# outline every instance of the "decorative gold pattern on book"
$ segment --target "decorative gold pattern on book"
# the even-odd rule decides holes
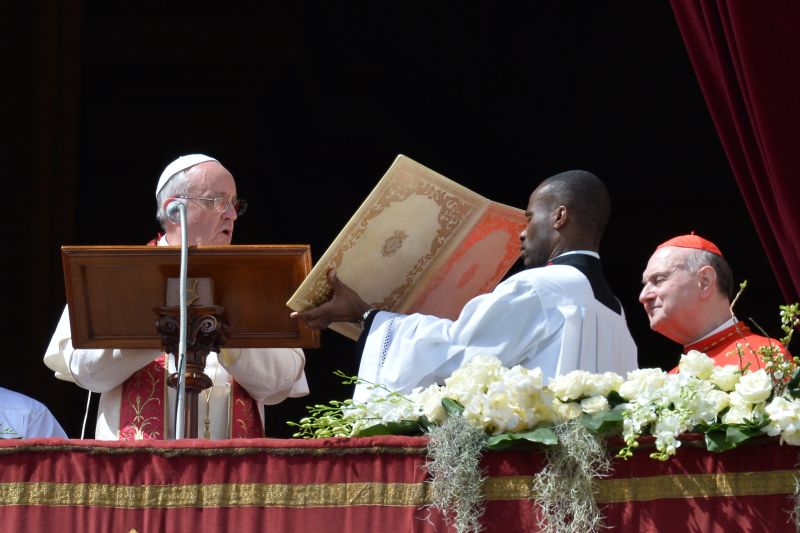
[[[404,172],[401,178],[389,184],[369,210],[360,220],[358,224],[346,237],[324,269],[337,268],[341,265],[343,257],[364,234],[370,222],[381,214],[387,207],[396,202],[402,202],[414,194],[432,200],[440,209],[437,216],[438,228],[427,252],[412,267],[406,275],[403,283],[380,301],[370,303],[376,307],[387,309],[395,309],[398,302],[441,249],[449,237],[469,219],[469,215],[481,204],[478,200],[460,197],[450,190],[447,183],[432,183],[414,175]],[[309,294],[310,306],[320,305],[330,298],[331,291],[323,272],[314,281]]]
[[[414,303],[431,291],[431,284],[453,260],[453,255],[472,234],[486,236],[485,243],[469,242],[467,248],[476,251],[464,259],[473,261],[475,268],[463,263],[448,272],[451,277],[431,297],[438,300],[443,313],[426,313],[449,318],[457,316],[468,299],[494,288],[519,255],[518,235],[525,225],[525,216],[522,210],[494,202],[400,154],[322,256],[307,277],[287,302],[289,308],[298,311],[321,305],[333,295],[327,280],[327,271],[335,268],[339,278],[373,307],[398,313],[426,312]],[[355,340],[362,333],[358,324],[337,322],[330,325],[330,329]],[[487,212],[495,214],[499,220],[488,234],[483,233]],[[515,249],[509,254],[507,243]]]
[[[396,253],[401,248],[403,243],[409,236],[402,230],[395,230],[393,234],[385,240],[384,244],[381,250],[381,255],[384,257],[388,257]]]

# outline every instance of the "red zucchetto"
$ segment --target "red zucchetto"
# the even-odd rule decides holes
[[[678,236],[668,240],[658,246],[656,249],[659,249],[663,247],[671,246],[704,250],[713,253],[722,257],[722,254],[718,247],[712,242],[697,235],[692,232],[692,234]]]

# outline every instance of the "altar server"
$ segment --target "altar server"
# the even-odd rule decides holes
[[[361,352],[359,377],[400,392],[410,392],[413,388],[441,382],[463,364],[479,354],[496,356],[507,366],[541,367],[546,379],[578,369],[594,372],[614,371],[623,375],[637,367],[636,346],[628,329],[621,303],[614,295],[604,276],[598,251],[610,211],[609,194],[601,180],[589,172],[574,169],[547,178],[531,194],[527,209],[528,225],[520,235],[522,258],[527,269],[503,281],[490,293],[477,296],[467,303],[456,320],[418,314],[403,315],[372,308],[357,294],[338,279],[333,271],[327,274],[335,293],[331,300],[315,308],[293,314],[318,330],[338,321],[363,321],[364,330],[359,341]],[[353,398],[362,401],[369,393],[368,386],[358,385]]]

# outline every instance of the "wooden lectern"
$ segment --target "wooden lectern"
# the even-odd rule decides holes
[[[210,280],[210,292],[202,303],[190,304],[197,296],[187,294],[189,331],[187,346],[185,425],[184,436],[197,437],[197,401],[199,393],[211,384],[203,372],[208,351],[218,352],[220,347],[251,348],[285,347],[314,348],[319,347],[319,333],[290,318],[286,302],[312,269],[309,245],[231,245],[226,246],[191,246],[188,252],[188,278]],[[132,246],[63,246],[62,256],[73,346],[77,348],[126,348],[162,350],[177,357],[179,307],[168,302],[168,288],[180,275],[180,247]],[[173,387],[179,377],[175,373],[168,382]]]

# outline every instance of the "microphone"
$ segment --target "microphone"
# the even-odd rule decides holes
[[[186,205],[185,200],[177,198],[170,200],[164,212],[169,220],[175,223],[180,223],[181,221],[180,213],[179,208],[180,205]]]

